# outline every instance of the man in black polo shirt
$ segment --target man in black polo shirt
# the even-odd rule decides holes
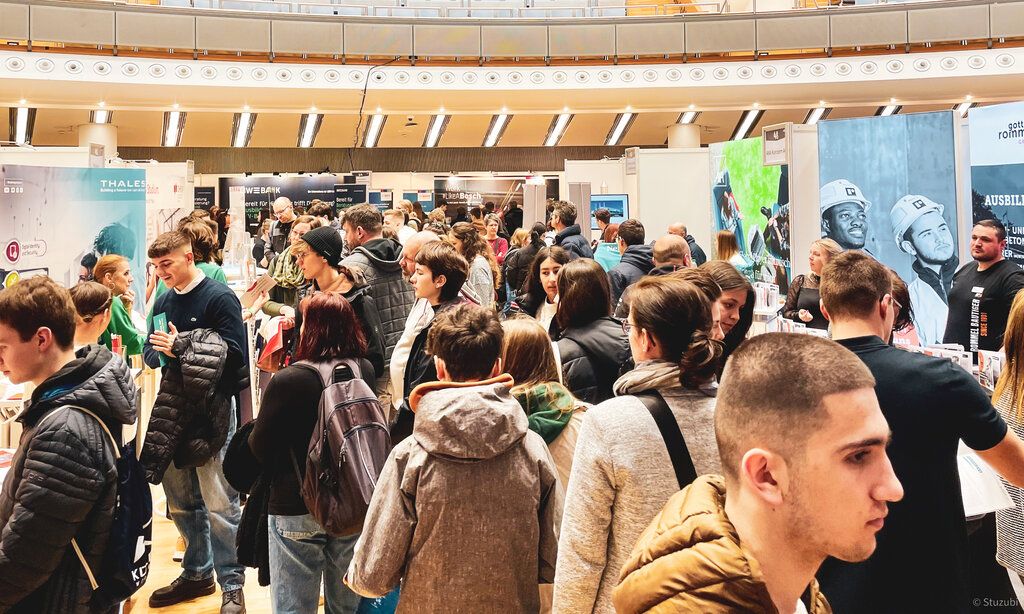
[[[1015,484],[1024,483],[1024,445],[1002,420],[979,384],[965,371],[949,361],[901,350],[888,345],[893,322],[901,306],[893,299],[889,270],[864,252],[854,251],[835,256],[822,273],[821,294],[822,310],[831,322],[833,339],[857,354],[874,374],[879,405],[892,430],[892,442],[888,451],[896,474],[905,489],[904,500],[891,505],[889,516],[878,536],[878,549],[868,561],[855,564],[828,559],[817,576],[835,614],[862,613],[966,613],[970,611],[969,568],[966,527],[955,456],[960,438],[999,473]]]
[[[1024,271],[1015,263],[1004,258],[1004,251],[1006,247],[1006,231],[1002,223],[994,219],[980,221],[973,228],[971,238],[971,255],[975,261],[965,265],[954,275],[948,297],[949,310],[943,343],[956,343],[973,352],[980,350],[997,351],[1001,349],[1010,307],[1018,291],[1024,288]]]

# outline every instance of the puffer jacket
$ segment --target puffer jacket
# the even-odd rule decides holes
[[[635,546],[628,561],[622,569],[620,582],[613,595],[616,612],[627,614],[646,612],[698,612],[711,614],[741,612],[779,614],[768,592],[760,566],[740,540],[735,528],[725,514],[725,484],[722,476],[700,476],[695,482],[669,499],[663,510],[650,524]],[[830,614],[832,610],[813,578],[803,600],[810,614]]]
[[[128,367],[104,347],[91,344],[77,351],[76,358],[35,389],[29,406],[18,418],[24,429],[0,495],[0,611],[31,614],[82,614],[103,611],[89,606],[92,590],[82,565],[70,545],[74,537],[93,571],[98,570],[105,552],[116,501],[117,473],[113,447],[99,422],[81,411],[66,408],[69,404],[87,409],[103,421],[116,439],[121,433],[121,426],[136,421],[136,389]]]
[[[407,317],[415,300],[414,290],[405,277],[400,264],[401,245],[388,239],[377,239],[355,248],[352,253],[342,261],[341,265],[362,273],[369,287],[369,291],[378,312],[384,339],[384,350],[385,366],[390,364],[390,359],[395,346],[403,331]]]
[[[159,485],[172,459],[178,469],[201,466],[220,452],[225,443],[230,421],[230,398],[218,384],[223,376],[228,350],[226,342],[212,329],[197,329],[179,333],[172,349],[178,361],[164,371],[159,391],[153,408],[140,459],[146,471],[147,481]]]
[[[538,582],[553,581],[558,525],[562,510],[556,470],[541,436],[529,430],[526,414],[510,394],[512,379],[508,374],[489,380],[462,383],[436,382],[416,387],[409,401],[417,414],[413,435],[395,446],[378,481],[347,576],[351,589],[365,596],[382,596],[402,583],[397,612],[507,613],[539,611]],[[439,578],[443,578],[444,590],[439,590]]]
[[[543,247],[543,242],[539,245],[529,244],[523,247],[515,249],[507,255],[504,263],[502,277],[511,289],[511,296],[516,296],[524,291],[525,282],[531,265],[539,250]]]
[[[579,224],[575,224],[567,227],[555,235],[554,244],[561,247],[570,253],[572,258],[580,257],[587,258],[593,258],[593,253],[589,241],[582,236],[582,231]]]
[[[609,270],[608,274],[611,293],[612,305],[617,305],[622,295],[627,288],[649,272],[654,266],[652,259],[653,247],[646,245],[633,245],[626,248],[619,263]]]
[[[562,367],[564,384],[576,398],[588,403],[596,404],[613,397],[612,386],[622,370],[632,359],[628,338],[623,331],[621,322],[611,317],[603,317],[584,327],[570,328],[562,332],[557,344]]]

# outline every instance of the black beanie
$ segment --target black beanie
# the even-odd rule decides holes
[[[324,258],[330,266],[337,267],[341,259],[341,254],[343,247],[343,241],[338,231],[330,227],[323,226],[306,232],[301,238],[311,249]]]

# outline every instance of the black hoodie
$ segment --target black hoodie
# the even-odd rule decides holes
[[[112,443],[98,422],[83,412],[66,407],[72,405],[89,410],[104,422],[116,438],[121,437],[121,427],[136,420],[136,388],[126,365],[102,346],[92,344],[77,351],[77,358],[46,380],[34,392],[29,406],[17,420],[25,427],[0,496],[0,611],[45,614],[94,612],[88,605],[93,593],[82,565],[69,545],[74,537],[93,570],[99,569],[108,540],[116,499],[117,473]],[[52,411],[61,413],[44,420]]]

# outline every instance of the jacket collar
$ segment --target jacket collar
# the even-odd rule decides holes
[[[912,268],[921,280],[928,284],[944,303],[948,305],[948,289],[951,285],[953,276],[957,270],[959,261],[955,255],[941,265],[939,274],[932,269],[922,264],[916,257],[912,264]]]
[[[582,234],[581,228],[579,224],[573,224],[575,225],[568,226],[564,229],[556,234],[556,242],[560,243],[561,241],[570,236]]]
[[[440,390],[478,387],[496,384],[506,384],[510,387],[514,385],[514,381],[511,375],[503,373],[495,377],[483,380],[468,382],[437,381],[424,383],[417,386],[410,394],[409,405],[414,413],[417,409],[418,405],[423,396],[430,392]]]

